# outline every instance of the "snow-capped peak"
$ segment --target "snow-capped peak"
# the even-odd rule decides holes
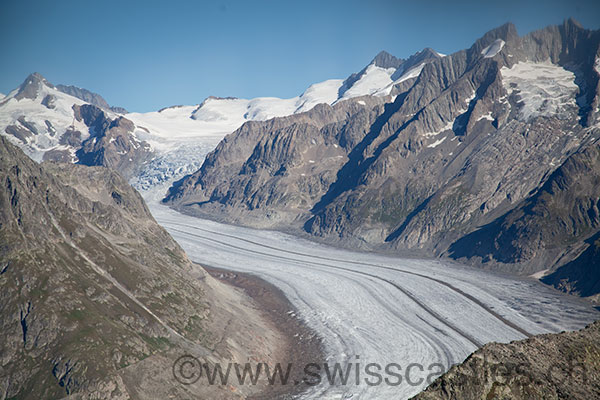
[[[481,53],[484,57],[485,58],[489,58],[493,57],[500,52],[505,44],[505,41],[501,39],[496,39],[496,40],[482,50]]]
[[[38,73],[33,73],[28,76],[20,86],[1,99],[0,106],[0,134],[6,134],[12,142],[20,147],[34,160],[41,161],[60,154],[63,160],[76,161],[75,153],[81,143],[90,136],[89,127],[81,120],[75,116],[75,106],[82,106],[88,102],[63,92]],[[105,115],[112,119],[117,118],[117,114],[107,110]]]

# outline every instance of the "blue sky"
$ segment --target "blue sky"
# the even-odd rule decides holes
[[[0,92],[7,93],[21,83],[30,72],[39,71],[52,83],[73,84],[99,93],[112,105],[122,106],[134,111],[149,111],[176,104],[197,104],[209,95],[247,97],[267,96],[290,97],[299,94],[312,83],[332,78],[343,78],[361,69],[382,49],[400,57],[407,57],[425,47],[431,47],[442,53],[450,53],[468,47],[487,31],[508,21],[515,23],[521,35],[572,16],[589,29],[600,29],[600,1],[530,1],[355,1],[301,1],[167,1],[69,1],[0,0]]]

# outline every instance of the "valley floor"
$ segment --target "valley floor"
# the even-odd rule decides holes
[[[325,372],[320,382],[307,388],[300,398],[408,398],[422,390],[434,378],[487,342],[507,342],[536,334],[578,329],[599,318],[600,313],[586,302],[560,293],[535,281],[494,274],[437,260],[404,259],[370,253],[360,253],[330,247],[278,232],[249,229],[186,216],[158,203],[156,199],[146,193],[146,199],[155,218],[181,245],[193,261],[200,264],[254,275],[272,284],[283,292],[306,325],[320,336],[328,365],[312,366],[310,371]],[[325,373],[336,364],[350,375],[345,385],[340,378],[330,382]]]

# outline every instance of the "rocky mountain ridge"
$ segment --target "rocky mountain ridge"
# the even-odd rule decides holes
[[[332,79],[311,85],[302,95],[287,99],[269,97],[250,99],[210,96],[198,105],[166,107],[156,112],[140,113],[128,113],[119,107],[111,107],[100,95],[79,87],[52,84],[39,74],[31,74],[22,85],[0,101],[0,134],[6,135],[36,161],[50,160],[108,166],[116,169],[138,188],[145,190],[185,173],[191,173],[197,170],[209,148],[214,147],[218,141],[248,121],[260,121],[305,112],[322,103],[331,104],[351,98],[367,95],[382,96],[395,95],[402,82],[419,74],[425,64],[441,56],[428,48],[403,61],[383,52],[359,73],[345,79]],[[128,126],[118,139],[85,124],[78,115],[76,108],[84,105],[94,106],[108,120],[121,120],[120,127]]]
[[[55,87],[62,92],[70,95],[80,99],[88,103],[96,106],[106,110],[121,114],[125,114],[129,112],[125,108],[121,107],[114,106],[110,106],[102,96],[97,93],[92,92],[86,89],[82,88],[72,85],[66,85],[60,84]]]

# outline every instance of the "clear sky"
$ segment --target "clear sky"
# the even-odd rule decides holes
[[[508,21],[513,22],[521,35],[551,24],[557,24],[571,15],[589,29],[600,29],[600,0],[492,1],[418,1],[351,0],[343,1],[312,0],[280,1],[180,1],[176,0],[114,1],[60,0],[44,1],[22,0],[0,0],[0,92],[7,93],[19,85],[30,72],[38,71],[53,83],[73,84],[99,93],[112,105],[122,106],[132,111],[150,111],[175,104],[197,104],[209,95],[246,97],[269,96],[292,97],[301,93],[310,84],[332,78],[343,78],[361,69],[382,49],[404,59],[426,46],[443,53],[450,53],[468,47],[487,31]]]

